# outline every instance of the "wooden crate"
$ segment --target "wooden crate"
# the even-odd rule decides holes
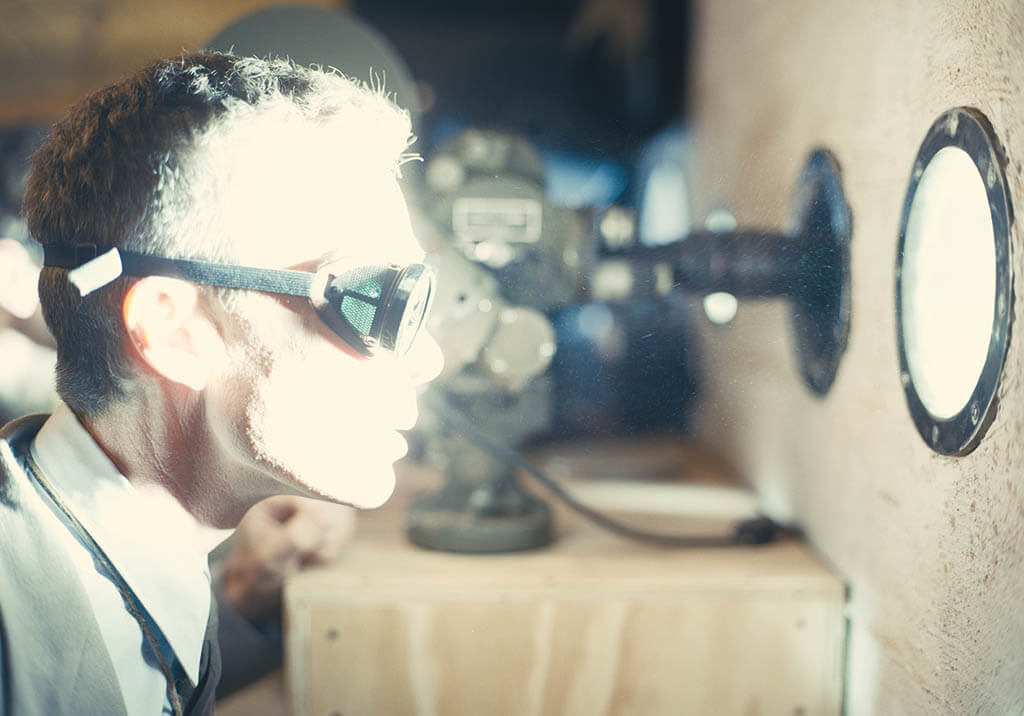
[[[338,564],[301,573],[286,585],[286,671],[295,716],[362,716],[370,714],[441,716],[511,715],[598,716],[603,714],[672,715],[840,714],[844,631],[844,586],[801,542],[790,539],[766,547],[684,550],[653,547],[627,542],[560,514],[560,537],[552,547],[532,553],[474,556],[428,552],[411,545],[402,536],[400,515],[407,501],[400,497],[361,523],[358,541]]]

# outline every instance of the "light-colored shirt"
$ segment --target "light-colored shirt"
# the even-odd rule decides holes
[[[67,406],[60,404],[40,430],[32,445],[32,454],[44,478],[118,570],[163,637],[162,652],[176,659],[194,686],[197,682],[211,599],[207,544],[194,517],[167,491],[157,487],[137,488],[120,473]],[[128,714],[137,715],[171,713],[166,680],[136,619],[128,612],[118,588],[97,567],[92,552],[69,530],[62,538],[87,593],[119,679]]]

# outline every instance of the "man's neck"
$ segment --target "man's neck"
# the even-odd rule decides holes
[[[202,401],[196,398],[173,402],[159,393],[141,393],[98,416],[79,420],[100,448],[135,488],[144,491],[161,491],[176,501],[195,519],[200,541],[214,546],[225,538],[224,530],[233,529],[249,507],[264,496],[245,488],[259,483],[249,470],[222,449],[206,420]]]

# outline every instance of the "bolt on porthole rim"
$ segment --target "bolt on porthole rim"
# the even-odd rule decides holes
[[[1012,317],[1013,279],[1010,258],[1010,232],[1013,222],[1013,212],[1005,174],[1006,156],[990,123],[979,110],[969,107],[958,107],[946,111],[935,120],[922,143],[912,167],[901,218],[896,263],[895,291],[897,343],[899,354],[899,377],[914,424],[925,443],[936,453],[947,456],[966,456],[978,446],[995,417],[998,401],[998,390],[1009,344]],[[947,147],[960,148],[971,158],[984,184],[991,215],[995,253],[995,288],[988,348],[980,375],[969,397],[955,414],[947,417],[936,416],[927,407],[915,383],[909,360],[904,325],[903,284],[908,225],[915,195],[925,170],[934,156]]]

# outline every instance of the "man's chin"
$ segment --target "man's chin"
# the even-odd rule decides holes
[[[325,476],[321,475],[322,479],[301,481],[305,487],[319,497],[345,504],[361,509],[372,509],[380,507],[388,500],[394,491],[396,482],[394,465],[356,466],[339,465],[338,469],[344,473]]]
[[[395,472],[393,466],[389,466],[382,471],[379,477],[375,476],[368,484],[355,491],[359,493],[357,497],[346,502],[359,509],[373,509],[382,506],[393,494],[396,484]]]

